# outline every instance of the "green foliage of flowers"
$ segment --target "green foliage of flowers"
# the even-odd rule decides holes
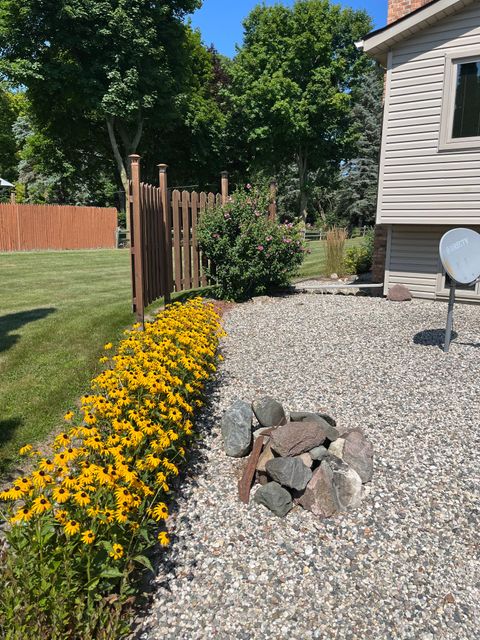
[[[345,254],[344,263],[345,271],[349,274],[361,274],[366,273],[370,270],[372,266],[374,246],[374,236],[372,231],[365,238],[363,244],[353,246],[347,249]]]
[[[243,300],[255,295],[262,295],[274,287],[287,285],[302,263],[305,249],[299,228],[291,223],[282,224],[268,219],[269,196],[267,191],[247,185],[247,189],[238,189],[225,205],[208,210],[203,215],[199,231],[199,241],[205,256],[211,261],[210,274],[215,283],[216,295],[224,299]]]
[[[64,415],[69,428],[55,438],[50,459],[27,443],[19,453],[32,457],[33,469],[28,475],[17,478],[0,495],[5,508],[2,517],[10,523],[7,535],[8,546],[2,550],[0,577],[0,636],[8,640],[120,640],[128,631],[125,615],[142,571],[151,570],[150,555],[156,546],[170,544],[165,522],[168,517],[167,497],[193,432],[193,413],[200,406],[206,381],[216,369],[217,347],[222,333],[215,310],[198,298],[183,305],[173,304],[142,330],[137,324],[129,331],[112,357],[112,343],[105,345],[105,354],[100,360],[107,368],[92,381],[91,393],[82,398],[80,408]]]

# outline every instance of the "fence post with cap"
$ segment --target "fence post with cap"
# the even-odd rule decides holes
[[[277,192],[278,188],[277,181],[273,179],[270,183],[270,194],[269,217],[269,221],[275,221],[277,216]]]
[[[227,171],[222,171],[221,174],[221,192],[222,204],[226,204],[228,200],[229,194],[229,184],[228,175],[229,175]]]

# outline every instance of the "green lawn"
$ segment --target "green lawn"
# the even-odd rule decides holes
[[[105,342],[118,337],[123,329],[132,322],[129,256],[129,252],[120,250],[43,252],[0,254],[0,473],[4,472],[17,459],[16,450],[27,442],[42,442],[62,421],[63,413],[87,390],[89,380],[100,367],[98,360]]]
[[[309,277],[331,275],[324,272],[325,267],[326,241],[310,241],[306,244],[311,251],[311,254],[307,254],[299,274],[300,279],[308,278]],[[365,239],[361,237],[347,240],[346,247],[362,244]]]

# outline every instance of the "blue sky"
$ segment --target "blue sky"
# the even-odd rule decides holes
[[[259,4],[259,0],[203,0],[203,7],[192,15],[193,26],[198,27],[201,31],[205,45],[214,44],[221,54],[233,56],[235,52],[235,44],[242,42],[242,21],[254,6]],[[386,23],[387,5],[387,0],[335,0],[341,4],[358,9],[366,9],[372,17],[375,27],[381,27]],[[270,5],[276,4],[279,0],[265,0],[265,4]],[[283,0],[282,4],[292,5],[294,0]]]

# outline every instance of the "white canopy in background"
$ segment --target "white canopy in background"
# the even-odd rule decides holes
[[[0,187],[8,187],[12,188],[14,185],[5,180],[1,178],[0,179]]]

